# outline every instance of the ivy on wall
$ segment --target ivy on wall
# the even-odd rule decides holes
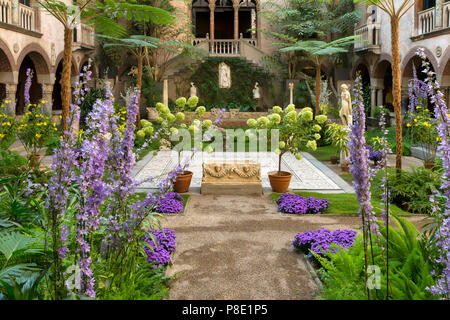
[[[190,81],[195,83],[198,90],[198,94],[200,98],[200,103],[206,106],[210,106],[226,108],[232,106],[242,108],[255,108],[256,102],[253,98],[253,91],[255,83],[258,82],[260,87],[260,93],[269,89],[270,83],[270,76],[268,72],[255,67],[249,63],[239,58],[208,57],[196,70],[191,77]],[[231,88],[219,88],[218,74],[219,74],[218,67],[221,62],[225,63],[230,67],[231,79]]]

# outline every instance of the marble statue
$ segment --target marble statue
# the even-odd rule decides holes
[[[222,61],[219,65],[219,87],[222,88],[230,88],[231,86],[231,80],[230,67],[226,64],[223,62]]]
[[[190,90],[190,97],[195,96],[199,97],[198,96],[197,93],[197,89],[195,85],[194,86],[194,82],[191,82],[190,85],[191,85]]]
[[[341,87],[341,108],[339,114],[340,117],[343,125],[347,127],[352,124],[353,124],[352,117],[352,113],[351,98],[350,93],[346,84],[342,84]]]
[[[293,104],[293,94],[294,84],[293,82],[289,82],[288,86],[289,86],[290,95],[289,104]]]
[[[253,98],[256,99],[260,99],[259,84],[260,83],[256,82],[253,90]]]

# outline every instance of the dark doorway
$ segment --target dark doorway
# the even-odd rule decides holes
[[[243,38],[251,38],[251,30],[250,32],[251,26],[251,11],[249,10],[240,10],[239,13],[239,38],[241,33],[243,34]]]
[[[62,109],[61,90],[61,85],[60,80],[61,82],[62,68],[62,60],[59,64],[55,74],[55,82],[53,88],[52,98],[53,102],[52,107],[53,110],[60,110]]]
[[[33,73],[32,82],[30,89],[30,102],[33,104],[37,103],[42,97],[42,89],[37,82],[37,77],[36,70],[33,63],[32,59],[27,55],[22,62],[19,72],[18,87],[17,86],[16,99],[17,102],[16,107],[16,114],[21,115],[23,114],[25,109],[24,90],[25,85],[27,77],[26,73],[27,69],[31,69]]]
[[[210,15],[209,11],[201,12],[197,11],[196,13],[195,11],[195,37],[198,38],[205,38],[207,33],[209,33],[210,29]]]
[[[234,13],[231,9],[230,11],[226,11],[218,12],[216,10],[215,17],[215,33],[214,38],[217,39],[233,39],[234,37],[233,23],[234,19]]]

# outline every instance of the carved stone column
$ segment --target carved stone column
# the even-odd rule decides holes
[[[371,103],[370,116],[374,118],[375,108],[377,105],[376,96],[377,88],[373,87],[371,87]]]
[[[168,80],[167,78],[163,80],[163,104],[166,106],[168,106]]]
[[[12,5],[11,10],[11,12],[12,24],[17,25],[21,24],[20,23],[19,18],[19,1],[17,0],[12,0],[11,5]]]
[[[15,114],[16,110],[15,109],[15,105],[17,88],[17,84],[12,83],[8,83],[7,85],[6,83],[6,100],[9,100],[10,102],[8,104],[11,112]]]
[[[239,0],[233,0],[234,16],[234,40],[238,40],[239,36],[239,9],[240,3],[239,5]]]
[[[257,34],[256,32],[257,42],[257,47],[260,48],[261,48],[261,34],[260,29],[261,25],[260,10],[260,0],[256,0],[256,18],[257,16],[256,22]]]
[[[209,34],[210,40],[214,40],[214,27],[215,23],[214,21],[215,1],[217,0],[209,0],[210,16],[210,30]]]
[[[46,110],[51,116],[52,112],[52,97],[54,84],[42,84],[43,89],[42,96],[43,94],[42,99],[47,101],[46,102],[45,104],[46,106]]]
[[[383,105],[383,88],[378,88],[377,91],[377,106],[379,106]]]

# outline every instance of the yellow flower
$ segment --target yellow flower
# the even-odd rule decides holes
[[[47,122],[44,122],[43,125],[46,126],[47,126]]]
[[[414,119],[414,122],[417,122],[417,119]]]
[[[55,127],[54,130],[55,131],[59,130]]]
[[[35,138],[39,138],[38,139],[43,135],[39,134],[34,135],[37,137]]]
[[[420,109],[422,107],[420,106],[416,106],[416,109]]]
[[[409,123],[406,124],[407,127],[411,127],[411,124]]]
[[[436,137],[436,141],[439,141],[440,139],[440,137]]]
[[[0,134],[0,139],[4,138],[5,136],[5,134]]]
[[[121,120],[123,121],[127,120],[123,117],[121,117]]]
[[[8,124],[6,125],[11,126],[11,123],[9,122],[6,123]]]

